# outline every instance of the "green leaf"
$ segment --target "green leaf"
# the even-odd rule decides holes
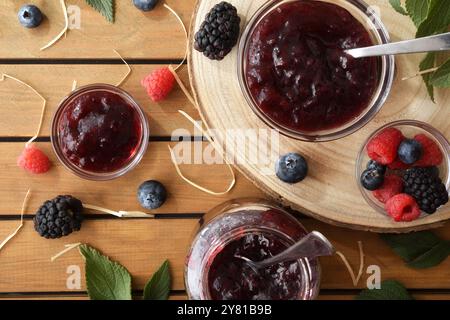
[[[427,252],[408,263],[409,267],[417,269],[424,269],[432,267],[438,265],[445,260],[450,254],[450,243],[448,242],[442,241]]]
[[[79,247],[80,253],[84,256],[86,263],[86,284],[88,294],[91,300],[131,300],[131,277],[128,271],[118,263],[112,261],[107,257],[103,255],[95,249],[86,245],[82,245]]]
[[[429,81],[432,86],[439,88],[445,88],[450,87],[450,59],[440,66],[438,70],[433,73],[430,77]]]
[[[109,22],[114,23],[115,17],[115,9],[114,11],[115,5],[115,0],[86,0],[87,4],[88,4],[103,15]]]
[[[426,18],[427,18],[429,10],[429,4],[430,4],[428,0],[406,0],[405,5],[407,11],[417,28]]]
[[[389,0],[389,2],[394,9],[399,13],[403,15],[409,15],[403,7],[400,0]]]
[[[384,234],[379,236],[393,249],[393,251],[402,258],[409,267],[419,269],[423,269],[433,267],[439,264],[447,258],[450,254],[450,243],[442,240],[433,233],[429,231],[423,231],[409,234]]]
[[[159,270],[155,272],[144,288],[144,300],[167,300],[170,292],[171,280],[169,268],[169,262],[166,260],[159,269]]]
[[[447,29],[450,24],[450,6],[448,1],[435,1],[437,2],[432,4],[427,17],[420,25],[416,34],[416,38],[423,37],[435,34],[440,32],[444,29]]]
[[[435,66],[436,55],[433,51],[432,53],[428,53],[424,59],[420,64],[419,67],[420,71],[428,70],[434,68]],[[430,73],[423,74],[422,77],[427,89],[429,95],[432,101],[435,102],[434,92],[434,88],[430,81],[433,72],[428,72]]]
[[[440,239],[433,233],[429,231],[418,232],[405,234],[380,234],[380,236],[394,251],[397,254],[406,262],[409,262],[428,251],[435,246],[440,243]]]
[[[392,280],[388,280],[381,283],[381,289],[373,289],[371,290],[367,289],[362,291],[356,298],[358,300],[414,300],[403,285],[397,281]]]

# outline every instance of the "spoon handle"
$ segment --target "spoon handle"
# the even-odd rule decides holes
[[[269,266],[282,262],[287,261],[293,261],[302,258],[307,257],[312,259],[321,256],[328,256],[334,254],[335,251],[333,245],[320,233],[316,231],[313,231],[306,236],[301,240],[281,253],[258,263],[259,267],[263,268]]]
[[[367,47],[346,50],[346,53],[356,58],[360,58],[367,57],[387,55],[404,54],[413,53],[430,52],[450,50],[450,32],[432,36],[392,43]]]

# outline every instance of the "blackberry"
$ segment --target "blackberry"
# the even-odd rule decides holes
[[[65,195],[67,196],[59,196],[54,199],[46,201],[38,210],[33,220],[35,229],[41,236],[50,239],[54,239],[69,235],[74,231],[78,231],[80,230],[83,217],[83,206],[81,201],[71,196]]]
[[[448,193],[445,186],[439,176],[439,171],[437,167],[427,167],[425,168],[413,168],[406,171],[403,177],[405,188],[404,192],[415,198],[421,210],[429,214],[435,213],[438,208],[448,202]]]
[[[239,37],[240,25],[240,18],[237,14],[237,9],[232,5],[226,2],[221,2],[212,8],[212,9],[206,16],[205,20],[201,25],[199,30],[195,35],[194,39],[195,39],[194,47],[197,51],[201,52],[210,59],[215,60],[222,60],[231,50],[236,44]]]

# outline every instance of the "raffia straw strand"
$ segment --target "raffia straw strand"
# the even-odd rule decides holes
[[[64,0],[60,0],[61,5],[62,7],[65,20],[65,25],[62,31],[52,40],[46,45],[40,49],[42,51],[50,47],[56,43],[67,31],[69,26],[69,21],[68,17],[67,8]]]
[[[201,186],[184,176],[180,169],[178,165],[174,154],[173,151],[169,145],[168,148],[170,152],[172,161],[174,165],[179,176],[186,182],[192,186],[206,193],[217,196],[227,194],[234,186],[236,181],[234,173],[230,166],[229,165],[230,173],[231,171],[233,177],[232,181],[226,191],[222,192],[215,192]]]
[[[33,142],[39,135],[42,127],[43,121],[44,116],[46,108],[46,99],[35,89],[32,86],[25,82],[21,80],[7,74],[2,74],[0,81],[4,81],[6,77],[7,78],[11,79],[29,88],[30,89],[43,100],[43,104],[41,112],[40,119],[38,126],[38,128],[35,134],[26,144],[27,146]]]
[[[170,11],[177,19],[180,23],[183,29],[185,36],[186,42],[186,48],[183,60],[181,62],[174,70],[176,71],[177,70],[183,65],[187,58],[188,48],[188,33],[186,28],[182,20],[175,10],[174,10],[169,6],[166,4],[164,4],[164,7]]]
[[[52,257],[50,258],[51,262],[53,262],[68,252],[80,246],[83,243],[76,243],[72,244],[66,244],[64,249]]]
[[[117,87],[118,87],[128,78],[132,71],[131,67],[129,65],[116,49],[113,49],[114,51],[120,58],[125,64],[127,66],[128,70],[126,74],[116,86]]]
[[[120,218],[152,218],[156,217],[152,214],[148,214],[143,212],[137,211],[115,211],[98,206],[87,204],[83,204],[84,208],[102,212],[113,215]]]
[[[173,75],[176,81],[182,90],[185,95],[193,106],[195,106],[198,110],[197,105],[197,104],[187,88],[179,77],[175,70],[172,66],[168,66],[169,70]]]
[[[177,160],[173,151],[171,147],[168,144],[168,148],[171,156],[171,159],[179,176],[186,182],[192,186],[206,193],[217,196],[226,194],[232,190],[236,182],[236,178],[233,170],[230,164],[226,160],[222,150],[220,151],[232,176],[232,180],[228,188],[223,192],[215,192],[204,187],[203,187],[196,183],[185,177],[178,165]],[[209,135],[195,120],[182,110],[179,110],[179,113],[185,117],[198,129],[199,129],[216,150],[219,149],[215,144],[213,140]]]
[[[403,81],[412,79],[421,75],[422,75],[433,72],[437,71],[440,68],[438,67],[434,67],[436,68],[432,68],[428,69],[418,72],[415,74],[411,76],[403,77],[402,80]]]
[[[174,68],[170,65],[168,68],[173,75],[178,84],[192,105],[198,109],[198,104],[192,96],[189,91],[184,84],[177,74],[176,71],[183,65],[187,58],[188,50],[188,42],[189,36],[186,28],[182,20],[178,14],[171,7],[164,3],[164,7],[170,11],[177,19],[180,23],[183,29],[185,35],[186,43],[186,49],[184,57],[180,64]],[[236,182],[236,178],[233,170],[230,164],[226,160],[223,150],[220,150],[221,154],[227,165],[230,171],[232,176],[232,180],[228,188],[223,192],[215,192],[204,187],[203,187],[184,176],[178,164],[174,153],[171,147],[168,146],[172,161],[174,165],[179,176],[186,182],[192,186],[202,191],[212,195],[223,195],[227,193],[232,190]],[[186,113],[180,110],[178,111],[184,116],[197,128],[203,133],[216,150],[219,149],[212,139],[195,120]]]
[[[73,80],[72,87],[72,91],[75,91],[77,87],[77,80]]]
[[[30,189],[29,189],[26,194],[23,201],[22,205],[21,214],[20,224],[19,225],[14,232],[9,235],[0,245],[0,250],[14,237],[15,237],[20,230],[23,226],[23,218],[26,207],[28,203],[29,198],[31,191]]]

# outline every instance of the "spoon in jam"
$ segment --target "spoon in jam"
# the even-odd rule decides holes
[[[445,51],[450,49],[450,31],[449,33],[445,33],[421,38],[385,44],[353,49],[345,50],[345,53],[355,58],[360,58],[377,56],[390,55],[403,54],[427,52]]]
[[[256,272],[261,269],[280,263],[288,261],[294,261],[303,258],[307,258],[311,259],[322,256],[330,256],[334,254],[335,250],[333,246],[326,237],[319,232],[313,231],[291,246],[282,252],[270,258],[257,262],[251,260],[245,257],[236,254],[235,257],[244,261]]]

